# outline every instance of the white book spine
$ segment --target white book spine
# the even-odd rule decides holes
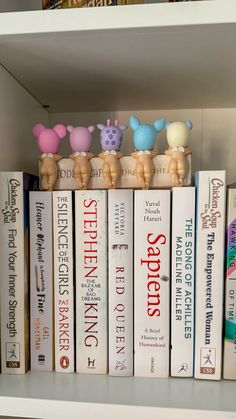
[[[53,326],[53,252],[52,229],[52,192],[41,192],[30,192],[30,338],[31,342],[30,349],[30,356],[31,370],[38,371],[53,371],[53,339],[54,335]]]
[[[172,303],[171,318],[171,375],[178,377],[193,377],[193,353],[194,331],[194,269],[195,227],[195,187],[187,187],[185,188],[172,188],[172,249],[171,290],[171,298]]]
[[[55,370],[58,372],[74,372],[74,298],[73,275],[73,231],[72,208],[72,192],[68,191],[54,192],[53,193],[53,225],[54,247],[54,302],[55,332]]]
[[[1,246],[0,255],[1,277],[0,283],[1,285],[1,314],[2,372],[10,374],[23,374],[28,370],[29,362],[29,326],[28,321],[29,317],[28,298],[28,281],[29,277],[28,272],[28,196],[24,194],[25,178],[24,173],[16,172],[2,172],[0,175],[0,214],[1,212],[0,227]]]
[[[168,377],[169,373],[170,307],[170,287],[169,283],[170,267],[170,191],[166,190],[152,190],[147,191],[135,191],[135,197],[134,246],[134,345],[135,349],[134,364],[134,372],[136,376],[149,377]]]
[[[222,337],[223,303],[224,263],[225,210],[225,194],[226,190],[225,175],[225,171],[207,171],[203,172],[198,172],[196,176],[197,196],[196,219],[196,259],[195,316],[195,349],[194,372],[195,378],[200,378],[216,380],[221,378],[222,360]]]
[[[109,283],[109,374],[115,376],[133,376],[133,190],[109,190],[108,195],[108,249],[109,257],[108,261]]]
[[[80,373],[107,374],[107,263],[107,191],[103,190],[98,191],[75,191],[75,198],[76,243],[76,352],[76,370]]]
[[[236,186],[228,189],[227,194],[227,232],[226,255],[226,268],[225,291],[225,324],[224,347],[223,370],[223,377],[226,379],[236,379]]]

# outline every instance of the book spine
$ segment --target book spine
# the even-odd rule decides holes
[[[74,299],[73,276],[73,232],[72,209],[72,193],[69,191],[54,192],[53,193],[53,228],[54,250],[54,297],[55,339],[55,370],[58,372],[74,372]]]
[[[115,376],[133,376],[133,190],[109,190],[108,195],[108,249],[109,257],[108,261],[109,283],[109,374]]]
[[[53,371],[53,339],[54,335],[53,326],[53,255],[52,226],[52,192],[30,192],[30,337],[31,341],[30,350],[31,370],[38,371]]]
[[[135,344],[134,371],[136,376],[149,377],[168,377],[169,373],[169,341],[170,329],[169,325],[170,319],[169,277],[170,273],[170,191],[166,190],[158,190],[148,191],[135,191],[135,202],[134,241],[134,327]]]
[[[75,191],[75,198],[76,241],[76,316],[77,320],[76,325],[76,370],[80,373],[107,374],[107,267],[107,191],[101,190],[99,191]]]
[[[194,261],[195,257],[194,253],[195,249],[195,187],[187,187],[185,188],[172,188],[172,235],[171,290],[171,298],[172,303],[171,318],[171,375],[178,377],[193,377],[193,349],[194,327]]]
[[[222,361],[222,337],[223,303],[224,263],[225,209],[225,195],[226,187],[224,171],[207,171],[205,172],[199,172],[196,177],[197,195],[196,224],[196,275],[195,279],[196,283],[195,293],[196,297],[195,322],[195,357],[194,374],[195,378],[200,378],[218,380],[221,378]]]
[[[1,338],[2,372],[10,374],[23,374],[28,370],[29,358],[28,307],[28,233],[27,200],[24,204],[24,180],[23,173],[11,172],[2,172],[0,175],[0,205],[1,211],[0,228],[1,246],[0,255],[1,277]]]
[[[227,192],[227,226],[226,235],[227,239],[226,244],[226,267],[225,290],[225,324],[224,347],[223,370],[223,378],[228,379],[236,379],[236,189],[230,188]]]

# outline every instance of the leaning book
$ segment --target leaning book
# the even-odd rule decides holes
[[[53,371],[53,339],[54,335],[53,326],[53,251],[52,228],[52,192],[38,191],[36,192],[30,192],[30,344],[30,362],[31,370],[38,371]]]
[[[164,378],[168,377],[169,373],[170,329],[170,262],[170,190],[143,190],[141,191],[135,191],[134,210],[134,354],[134,375],[144,377],[153,377]]]
[[[193,377],[193,354],[194,332],[194,261],[195,227],[195,187],[189,187],[183,188],[175,187],[172,190],[172,238],[171,243],[172,253],[171,270],[171,304],[172,308],[171,313],[171,375],[178,377]]]
[[[226,186],[225,171],[203,171],[196,174],[195,179],[197,190],[196,223],[196,275],[195,279],[196,283],[195,302],[195,355],[194,376],[199,379],[218,380],[221,378],[222,365],[222,337],[223,315],[223,297],[224,275],[225,204]]]
[[[236,183],[235,185],[230,186],[227,192],[227,214],[226,237],[226,266],[225,289],[225,321],[224,346],[223,369],[223,378],[228,379],[236,379]]]
[[[29,255],[28,248],[29,244],[28,240],[29,232],[29,190],[37,189],[38,185],[38,178],[21,172],[0,172],[0,206],[1,210],[0,227],[1,246],[0,255],[1,277],[1,342],[2,372],[9,374],[23,374],[29,369],[29,318],[28,295],[29,273]]]

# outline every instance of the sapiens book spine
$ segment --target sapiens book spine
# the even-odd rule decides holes
[[[29,275],[29,259],[28,246],[29,226],[28,222],[29,202],[29,196],[28,191],[37,185],[37,178],[20,172],[0,172],[0,206],[1,210],[0,227],[1,246],[0,255],[1,277],[0,281],[1,291],[1,338],[2,372],[9,374],[24,374],[29,369],[29,314],[28,297]]]
[[[171,248],[172,252],[171,273],[171,304],[172,308],[171,313],[171,375],[178,377],[193,377],[193,355],[194,333],[194,277],[195,255],[195,187],[178,188],[174,187],[172,190],[172,235]]]
[[[225,318],[224,323],[225,323],[223,367],[223,379],[236,379],[236,185],[233,186],[229,188],[227,192],[227,217],[226,240],[226,266],[225,289]]]
[[[133,376],[133,190],[108,190],[108,252],[109,292],[108,296],[109,302],[109,374],[115,376]]]
[[[107,341],[108,337],[107,330],[107,224],[107,191],[103,190],[91,191],[92,190],[82,191],[75,192],[76,258],[76,364],[76,371],[80,373],[107,374]]]
[[[53,191],[53,229],[54,251],[54,315],[55,321],[54,325],[55,331],[55,370],[58,372],[74,372],[74,309],[74,293],[73,270],[73,230],[72,207],[72,191]]]
[[[170,309],[170,283],[169,279],[170,273],[170,190],[144,190],[142,191],[135,191],[134,211],[135,215],[134,224],[134,337],[134,372],[135,376],[150,377],[168,377],[169,373]]]
[[[202,379],[217,380],[221,379],[222,361],[222,346],[223,300],[224,270],[224,248],[225,226],[225,205],[226,183],[224,171],[203,171],[196,174],[195,179],[197,190],[196,223],[196,274],[195,279],[196,283],[195,292],[195,347],[194,374],[195,378]]]
[[[30,344],[30,364],[31,370],[38,371],[52,371],[54,367],[54,345],[53,340],[54,336],[53,323],[53,251],[52,228],[52,192],[37,192],[30,192]]]

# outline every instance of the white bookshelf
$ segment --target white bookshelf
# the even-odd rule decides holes
[[[0,13],[0,139],[1,143],[0,170],[37,170],[37,148],[31,133],[31,126],[36,122],[41,121],[52,126],[57,122],[87,124],[100,122],[108,117],[117,118],[127,124],[131,110],[147,123],[163,115],[167,119],[192,119],[194,124],[191,143],[193,151],[193,168],[227,169],[230,183],[236,178],[235,162],[236,144],[236,50],[235,46],[236,28],[236,0],[211,1],[176,4],[159,4],[76,10]],[[227,381],[217,382],[177,379],[157,380],[153,379],[115,378],[104,376],[89,376],[73,374],[39,374],[31,372],[24,376],[0,376],[0,415],[40,418],[81,418],[85,419],[128,418],[134,416],[141,419],[168,418],[236,418],[236,383]],[[130,152],[132,148],[132,133],[127,131],[123,151]],[[164,138],[160,139],[160,150],[165,147]],[[64,153],[69,152],[65,145]]]

